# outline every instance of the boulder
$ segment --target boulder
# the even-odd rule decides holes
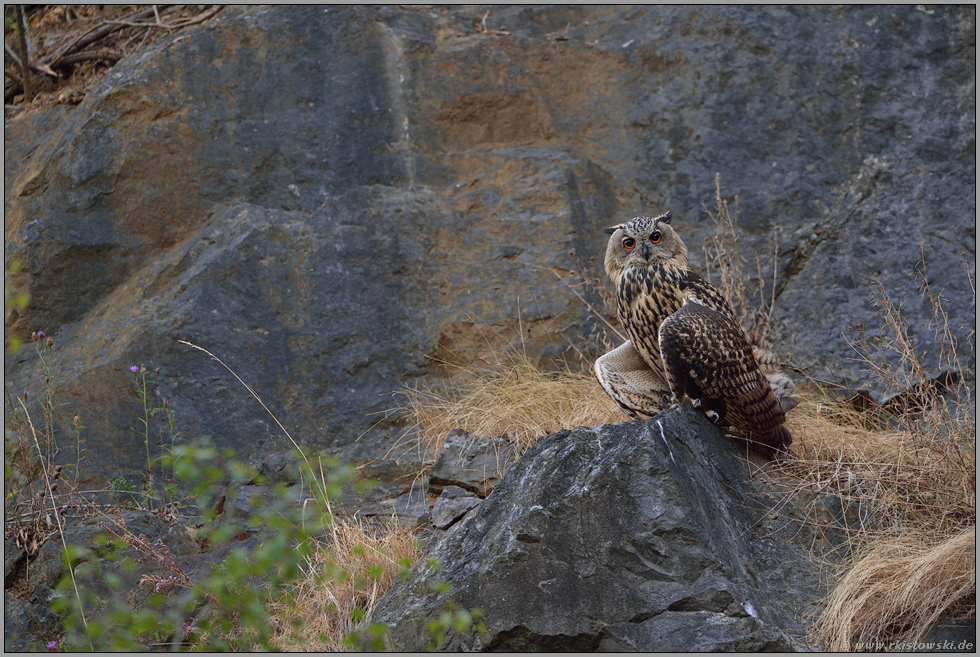
[[[559,650],[806,650],[807,618],[817,610],[826,587],[807,547],[812,532],[785,509],[785,495],[761,482],[758,458],[747,460],[737,445],[687,403],[647,420],[564,431],[540,439],[504,477],[491,494],[445,534],[406,580],[398,582],[378,606],[373,619],[389,626],[388,643],[393,650],[418,651],[431,639],[424,626],[453,603],[461,609],[481,608],[485,632],[450,630],[439,649],[524,651]],[[440,593],[435,581],[448,583],[450,593]]]
[[[44,605],[35,604],[15,596],[5,590],[4,597],[4,652],[42,652],[50,641],[59,641],[62,633],[60,626],[61,617],[53,612]]]
[[[487,496],[515,460],[517,453],[516,445],[503,436],[472,436],[462,429],[454,429],[446,438],[445,443],[430,472],[429,485],[431,493],[437,494],[446,486],[459,487],[477,494],[481,498]]]
[[[431,510],[431,525],[437,529],[446,529],[456,522],[468,512],[480,504],[481,500],[465,489],[455,486],[445,486]]]

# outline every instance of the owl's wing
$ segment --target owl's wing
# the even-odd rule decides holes
[[[785,415],[767,379],[760,370],[743,330],[731,317],[695,302],[688,301],[662,323],[659,332],[659,344],[671,392],[679,401],[685,398],[700,399],[702,409],[716,411],[721,417],[720,423],[747,437],[753,442],[760,442],[773,447],[788,445],[792,438],[784,427]]]
[[[612,399],[631,417],[638,418],[639,412],[650,417],[661,411],[660,399],[670,390],[663,372],[657,372],[649,367],[631,341],[627,340],[622,345],[599,358],[594,365],[594,372],[599,382]]]

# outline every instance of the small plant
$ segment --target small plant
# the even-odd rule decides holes
[[[458,635],[468,632],[471,628],[475,628],[478,633],[486,632],[486,628],[480,620],[482,616],[482,610],[478,608],[469,609],[461,608],[456,601],[450,598],[444,603],[444,609],[426,622],[426,630],[431,637],[426,646],[426,651],[433,652],[444,649],[452,632]],[[451,587],[443,580],[429,581],[429,588],[435,592],[448,597],[451,593]],[[429,566],[435,571],[439,570],[440,565],[435,559],[429,559]]]
[[[13,313],[18,312],[26,308],[29,300],[29,295],[21,290],[14,284],[13,280],[20,272],[20,262],[14,258],[4,270],[5,325],[10,319]],[[18,354],[21,346],[21,337],[15,333],[11,333],[6,339],[6,345],[14,355]],[[13,21],[5,16],[5,26],[11,26]]]
[[[284,596],[291,595],[292,583],[303,576],[303,569],[315,545],[312,537],[322,531],[324,517],[315,503],[297,507],[284,487],[279,489],[277,499],[244,522],[217,522],[212,506],[216,482],[244,483],[255,478],[256,472],[236,459],[232,450],[219,450],[207,445],[179,445],[176,450],[178,478],[202,511],[206,522],[198,536],[215,546],[257,534],[263,538],[246,546],[232,548],[217,566],[203,577],[191,577],[161,540],[151,541],[108,517],[101,523],[106,534],[97,560],[92,552],[73,547],[68,569],[58,586],[59,598],[56,608],[66,614],[66,646],[95,650],[144,650],[151,645],[169,645],[225,651],[234,650],[270,649],[278,626],[273,612]],[[151,569],[139,579],[139,586],[152,591],[144,606],[132,607],[121,594],[126,573],[138,562]],[[83,584],[77,594],[72,585],[73,576],[84,582],[100,582],[99,587],[110,592],[106,606],[99,603],[92,586]],[[118,479],[116,486],[131,493],[136,488]]]
[[[117,501],[121,502],[125,500],[129,501],[138,506],[140,501],[138,496],[135,494],[136,490],[136,486],[128,482],[124,477],[120,476],[113,480],[110,484],[110,490]]]

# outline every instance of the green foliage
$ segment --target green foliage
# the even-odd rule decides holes
[[[290,584],[304,576],[303,567],[314,546],[313,537],[322,531],[329,514],[317,503],[297,505],[290,490],[283,486],[274,489],[274,499],[264,505],[255,505],[253,515],[241,522],[230,521],[213,510],[220,482],[230,482],[233,486],[254,480],[256,471],[235,458],[234,451],[205,444],[176,446],[174,455],[176,476],[206,520],[198,535],[213,547],[238,542],[209,572],[197,578],[187,575],[163,543],[152,543],[119,527],[114,541],[107,540],[99,560],[90,552],[73,547],[68,555],[78,581],[87,583],[76,597],[68,570],[59,585],[60,610],[65,613],[66,647],[90,650],[144,650],[153,645],[174,645],[184,648],[227,651],[234,650],[274,649],[272,641],[277,624],[270,607],[290,595]],[[135,552],[152,569],[141,578],[141,585],[154,591],[142,605],[131,605],[122,594],[126,578],[119,576]],[[339,486],[346,484],[343,472],[331,472],[328,478]],[[114,486],[127,490],[121,477]]]
[[[110,486],[110,490],[117,501],[130,500],[135,504],[139,505],[139,498],[134,494],[136,490],[136,486],[126,481],[124,477],[120,476],[111,482]]]
[[[20,264],[18,260],[13,260],[5,267],[4,276],[4,294],[5,320],[9,317],[9,313],[26,308],[29,300],[29,295],[25,292],[16,290],[11,280],[12,275],[20,273]],[[14,333],[7,338],[7,346],[15,356],[19,351],[21,344],[21,338]],[[12,19],[5,17],[5,26],[16,30]]]
[[[446,601],[445,607],[436,617],[429,619],[426,625],[426,629],[431,638],[426,647],[428,651],[432,652],[444,649],[451,632],[459,635],[464,634],[472,628],[479,633],[486,632],[486,627],[480,620],[483,611],[479,608],[475,608],[468,610],[460,607],[453,599]],[[443,581],[430,582],[430,587],[437,591],[448,593],[450,587]]]

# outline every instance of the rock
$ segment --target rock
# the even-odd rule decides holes
[[[939,622],[932,626],[914,646],[896,646],[889,649],[904,652],[908,651],[919,652],[975,652],[977,635],[976,620],[975,616],[965,619]]]
[[[46,607],[28,602],[12,595],[5,590],[4,597],[4,644],[5,652],[42,652],[48,642],[59,640],[61,635],[61,617]]]
[[[20,545],[19,547],[13,537],[5,537],[4,542],[4,578],[5,582],[11,579],[12,576],[20,566],[22,560],[26,558],[26,552]]]
[[[812,372],[833,374],[833,380],[853,389],[868,388],[875,403],[884,403],[892,396],[925,381],[907,377],[902,354],[879,347],[874,340],[894,332],[883,331],[883,310],[870,291],[877,276],[883,286],[875,293],[886,294],[896,306],[901,303],[908,337],[931,379],[944,379],[953,372],[948,361],[940,356],[940,347],[950,343],[937,341],[932,304],[923,292],[925,279],[933,292],[941,292],[950,308],[950,332],[957,342],[964,369],[975,373],[975,317],[969,317],[954,307],[972,297],[975,277],[975,210],[947,203],[943,198],[949,186],[959,187],[976,182],[974,174],[953,160],[933,162],[916,170],[909,169],[907,159],[892,155],[885,157],[868,156],[858,174],[844,186],[824,225],[824,238],[813,248],[800,272],[788,279],[780,294],[773,320],[783,338],[782,346]],[[854,347],[863,343],[871,356],[884,357],[899,375],[898,389],[886,386],[880,378],[868,375],[869,366]],[[922,217],[906,223],[901,231],[890,228],[904,217]],[[970,216],[965,222],[955,218]]]
[[[486,20],[508,34],[484,33],[482,7],[238,7],[124,59],[75,107],[22,115],[5,125],[5,261],[19,260],[30,305],[5,317],[5,329],[23,336],[41,328],[57,340],[52,364],[64,386],[58,392],[82,417],[88,461],[81,474],[95,485],[146,465],[128,427],[138,426],[128,366],[144,362],[153,372],[152,393],[170,399],[184,440],[207,436],[250,461],[292,446],[269,415],[221,365],[176,340],[188,340],[214,352],[246,381],[307,449],[333,451],[347,458],[378,458],[400,441],[408,426],[385,414],[393,391],[420,378],[439,379],[519,344],[533,361],[589,360],[596,355],[598,292],[578,299],[558,278],[602,279],[603,227],[634,214],[670,208],[692,251],[710,230],[702,205],[711,202],[715,172],[740,200],[743,246],[768,261],[772,220],[780,224],[775,343],[816,378],[876,387],[848,357],[846,328],[866,319],[870,296],[859,276],[886,271],[926,354],[929,318],[915,283],[906,279],[924,251],[931,286],[947,296],[961,355],[971,364],[972,296],[961,270],[975,268],[975,13],[970,7],[678,7],[494,7]],[[29,348],[5,361],[5,381],[35,391],[42,376]],[[69,420],[59,419],[60,434],[71,435]]]
[[[597,649],[655,651],[678,649],[723,650],[806,650],[806,618],[817,610],[825,590],[819,569],[807,552],[810,531],[788,513],[776,513],[785,497],[756,480],[737,446],[702,415],[685,403],[646,421],[564,431],[543,438],[514,465],[489,496],[431,548],[429,556],[441,565],[436,571],[427,562],[416,566],[408,580],[397,583],[376,609],[374,619],[388,625],[391,649],[413,651],[426,645],[425,622],[445,609],[450,599],[462,609],[481,608],[486,632],[449,633],[442,649],[524,651]],[[435,579],[447,582],[451,592],[443,596],[429,587]]]
[[[446,529],[472,509],[480,504],[481,500],[474,496],[471,492],[457,486],[450,485],[445,487],[433,506],[431,512],[431,524],[438,529]]]
[[[17,588],[18,597],[30,598],[40,589],[55,586],[63,571],[64,549],[61,540],[56,534],[44,544],[33,558],[15,561],[9,579],[5,574],[5,589]],[[183,526],[169,523],[150,511],[140,510],[124,510],[112,517],[136,536],[145,535],[151,543],[161,538],[175,556],[200,552],[199,545]],[[64,534],[65,543],[91,549],[98,554],[104,547],[98,536],[109,534],[99,522],[115,527],[112,521],[103,517],[87,518],[65,515],[62,520],[66,523]],[[135,556],[135,551],[128,550],[127,554]]]
[[[364,459],[356,463],[358,470],[357,480],[345,487],[343,497],[336,502],[336,508],[346,514],[364,517],[378,516],[391,517],[395,515],[400,520],[410,524],[419,524],[428,511],[427,494],[428,488],[425,478],[420,475],[425,466],[416,460],[376,459]]]
[[[447,437],[444,446],[431,470],[429,482],[430,490],[434,493],[440,492],[444,486],[457,486],[475,493],[481,497],[488,495],[516,458],[516,446],[504,437],[472,437],[466,430],[454,429]]]
[[[299,457],[291,452],[279,452],[260,456],[257,462],[252,464],[258,474],[254,480],[248,483],[257,485],[275,483],[295,484],[300,482]]]

